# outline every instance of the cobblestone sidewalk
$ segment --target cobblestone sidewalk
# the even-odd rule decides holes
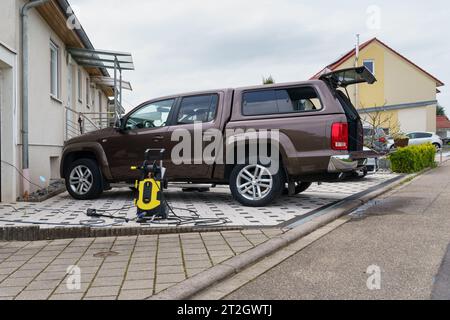
[[[259,230],[233,231],[210,233],[200,233],[123,237],[80,239],[69,239],[49,241],[25,242],[0,242],[0,300],[24,299],[29,300],[71,300],[106,299],[110,300],[143,299],[151,296],[213,266],[254,247],[283,232],[280,228]],[[78,266],[80,273],[80,289],[70,290],[67,284],[76,284],[77,275],[67,273],[70,266]]]

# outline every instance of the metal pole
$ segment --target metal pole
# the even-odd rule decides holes
[[[116,116],[117,120],[116,118],[116,121],[120,120],[117,117],[118,117],[118,113],[117,98],[117,57],[115,57],[114,64],[114,108]]]
[[[357,33],[356,38],[357,38],[355,52],[355,67],[356,69],[359,65],[360,46],[360,35],[358,34]],[[358,108],[358,104],[359,88],[357,83],[355,86],[355,95],[354,100],[355,98],[355,102],[354,106],[357,108]]]
[[[120,67],[119,66],[120,80],[120,85],[119,83],[120,89],[120,106],[122,109],[123,104],[122,106],[122,71]]]

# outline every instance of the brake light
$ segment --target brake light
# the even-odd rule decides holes
[[[380,137],[379,140],[380,143],[386,143],[387,141],[385,137]]]
[[[332,150],[348,150],[348,142],[349,138],[348,131],[348,123],[333,123],[331,133]]]

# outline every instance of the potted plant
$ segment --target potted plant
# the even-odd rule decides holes
[[[394,140],[394,144],[395,148],[399,148],[406,147],[409,145],[409,137],[404,134],[405,133],[399,132],[392,135],[392,136]]]

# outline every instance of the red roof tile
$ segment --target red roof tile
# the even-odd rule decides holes
[[[437,116],[437,128],[440,129],[450,129],[450,122],[447,116]]]

